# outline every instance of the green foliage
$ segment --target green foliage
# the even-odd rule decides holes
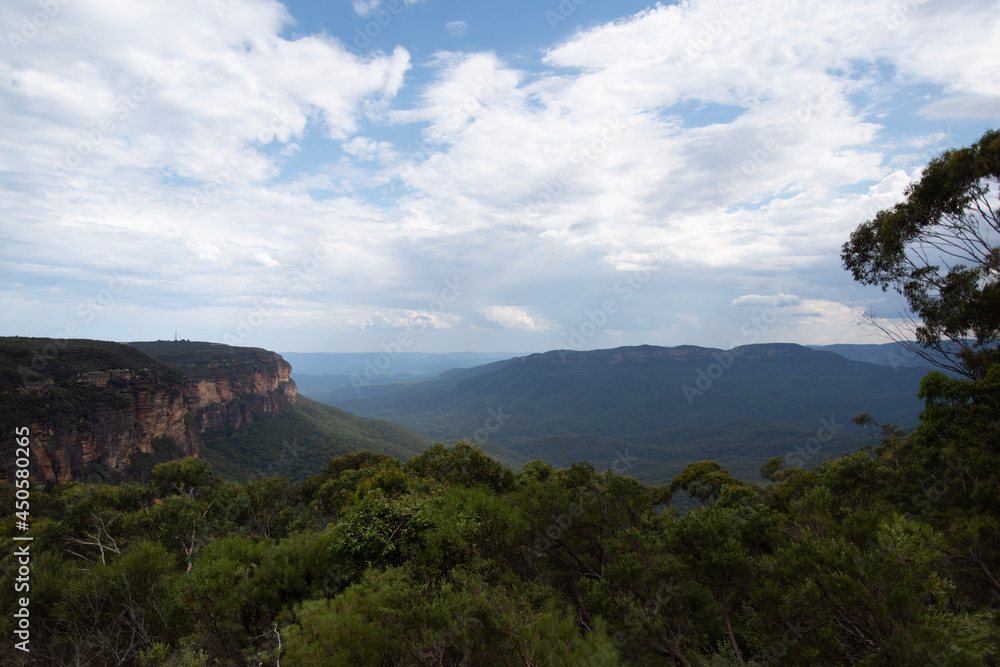
[[[204,649],[211,658],[227,660],[242,653],[244,648],[267,628],[269,617],[255,592],[255,580],[257,572],[270,549],[268,543],[248,537],[225,537],[211,542],[204,547],[185,578],[181,596],[197,629],[198,646]]]
[[[287,659],[297,664],[374,666],[403,664],[562,665],[618,665],[616,652],[605,633],[599,627],[584,636],[574,622],[572,613],[552,599],[537,598],[537,592],[522,585],[493,585],[474,570],[455,571],[438,584],[418,584],[404,568],[368,572],[364,579],[335,599],[305,603],[297,612],[297,622],[285,629],[288,645]]]
[[[999,660],[1000,524],[988,494],[989,415],[990,385],[979,383],[974,400],[957,400],[969,386],[938,378],[923,431],[906,436],[889,427],[879,448],[829,461],[810,471],[769,461],[766,487],[743,484],[714,461],[696,461],[674,480],[673,490],[696,500],[701,507],[674,506],[672,491],[581,463],[562,469],[534,461],[515,476],[471,446],[432,448],[411,465],[366,451],[330,460],[322,474],[302,482],[274,476],[243,483],[220,481],[203,461],[186,459],[159,464],[148,484],[96,485],[75,482],[32,489],[32,641],[43,664],[202,665],[287,664],[600,665],[931,664],[986,665]],[[17,594],[0,588],[0,632],[12,633]],[[12,646],[0,646],[0,663],[17,664]],[[17,568],[10,552],[0,562],[5,577]],[[12,517],[0,524],[0,535],[14,535]],[[10,505],[13,491],[3,484],[0,499]],[[949,464],[979,461],[979,470]]]
[[[193,498],[195,492],[209,484],[212,480],[212,474],[211,465],[203,459],[195,457],[187,457],[182,459],[174,460],[159,464],[152,470],[152,484],[159,494],[165,496],[173,494],[181,494],[188,498]]]
[[[977,664],[970,657],[981,660],[996,650],[983,641],[997,632],[989,628],[989,612],[970,614],[949,608],[955,591],[945,572],[945,557],[942,551],[943,537],[928,526],[896,515],[883,518],[876,514],[862,512],[847,519],[841,527],[827,525],[837,532],[827,535],[808,531],[780,548],[763,562],[766,578],[757,589],[762,600],[780,600],[776,617],[765,622],[777,622],[789,628],[795,640],[784,646],[784,659],[801,663],[822,657],[846,664],[921,664],[930,655],[951,651],[952,658],[942,664]]]
[[[752,556],[748,536],[749,520],[738,510],[727,507],[696,509],[672,526],[673,530],[668,539],[681,561],[682,573],[702,585],[711,595],[718,606],[721,619],[726,627],[730,645],[740,665],[744,664],[741,648],[733,630],[732,605],[735,593],[749,584],[752,576]]]
[[[684,472],[674,478],[669,487],[670,493],[675,493],[679,490],[684,491],[692,499],[703,504],[712,504],[718,500],[727,486],[742,486],[742,482],[723,470],[721,465],[713,461],[699,461],[688,465]]]
[[[451,448],[439,443],[409,461],[406,469],[422,477],[432,478],[444,483],[468,486],[483,485],[499,493],[509,490],[513,484],[514,478],[513,473],[495,459],[486,455],[476,446],[464,441],[459,441]]]
[[[211,377],[218,377],[231,368],[263,368],[268,364],[272,363],[277,355],[273,352],[260,348],[233,346],[224,344],[186,340],[178,341],[162,341],[130,342],[130,346],[168,366],[181,370],[185,375],[195,380]]]
[[[283,537],[288,531],[300,526],[299,512],[300,494],[298,489],[287,477],[272,477],[254,480],[244,485],[238,501],[245,518],[243,522],[247,524],[252,532],[260,534],[267,539]]]
[[[299,482],[321,469],[334,457],[346,457],[365,450],[382,452],[381,456],[388,456],[405,460],[419,453],[431,445],[431,441],[395,424],[363,418],[299,396],[287,415],[267,415],[237,429],[217,429],[204,434],[200,454],[210,462],[219,475],[227,479],[245,481],[256,478],[282,475]]]
[[[961,380],[949,378],[940,373],[930,373],[921,385],[920,395],[926,405],[922,421],[914,436],[922,452],[921,466],[941,478],[951,479],[951,483],[946,485],[953,491],[958,489],[980,508],[996,514],[1000,512],[1000,424],[996,416],[1000,407],[1000,365],[990,366],[981,379]]]
[[[133,372],[152,371],[160,380],[177,383],[183,380],[182,374],[170,368],[131,346],[119,343],[84,339],[62,339],[19,337],[0,337],[0,392],[8,391],[31,384],[48,381],[60,384],[72,382],[79,373],[112,369],[126,369]]]
[[[184,457],[183,448],[171,437],[159,437],[153,439],[151,443],[152,453],[135,452],[130,455],[130,465],[125,471],[122,477],[134,481],[146,482],[152,480],[152,472],[156,465]],[[191,417],[190,412],[185,418]]]
[[[572,599],[579,598],[582,579],[604,579],[606,569],[615,562],[614,538],[618,532],[637,527],[651,510],[669,500],[669,491],[658,487],[647,487],[629,477],[621,476],[609,471],[598,475],[590,465],[576,464],[569,468],[557,471],[545,482],[533,481],[520,485],[511,499],[528,520],[530,531],[521,547],[525,575],[536,574]],[[584,607],[579,611],[588,620],[591,613]]]
[[[270,618],[278,618],[303,599],[322,599],[334,596],[341,591],[346,583],[340,572],[340,564],[330,558],[328,546],[320,532],[304,532],[290,535],[271,548],[267,549],[263,559],[258,566],[254,583],[255,596],[259,603],[268,613]]]
[[[111,564],[98,564],[69,578],[54,612],[62,631],[63,650],[90,664],[95,664],[100,660],[108,660],[118,664],[132,664],[158,641],[168,642],[177,638],[177,632],[189,624],[177,595],[179,577],[174,571],[172,559],[159,544],[140,541],[124,552]]]
[[[883,472],[877,461],[865,453],[858,453],[821,464],[817,471],[822,476],[824,483],[841,502],[841,509],[871,509],[878,493],[883,487]]]
[[[461,486],[450,488],[427,499],[422,512],[431,526],[424,533],[424,549],[413,561],[414,566],[421,568],[434,575],[441,574],[457,566],[478,561],[495,566],[516,560],[519,547],[527,531],[528,523],[515,508],[494,493],[482,487],[469,489]]]
[[[155,643],[148,651],[144,651],[140,656],[140,667],[206,667],[210,664],[208,654],[202,649],[193,648],[194,638],[188,637],[181,640],[178,647],[174,650],[167,644],[160,642]]]
[[[432,525],[425,512],[426,499],[410,496],[394,501],[373,494],[347,508],[338,522],[328,529],[329,548],[333,557],[346,563],[351,573],[371,567],[388,567],[399,565],[416,556],[422,551],[426,543],[425,533]]]
[[[783,456],[777,456],[768,460],[760,469],[760,477],[767,481],[774,482],[783,479],[786,475],[786,465]]]
[[[973,378],[983,378],[986,368],[1000,359],[995,343],[1000,335],[1000,283],[996,280],[1000,262],[1000,248],[992,245],[993,235],[1000,231],[1000,214],[994,206],[996,189],[1000,182],[1000,131],[987,131],[979,141],[966,148],[951,150],[932,160],[922,172],[920,181],[908,187],[905,200],[859,226],[842,249],[843,264],[859,283],[894,289],[905,297],[912,311],[921,321],[916,331],[918,343],[941,352],[952,361],[944,366]],[[942,340],[954,342],[960,351],[942,345]]]
[[[383,461],[377,466],[366,469],[365,474],[361,475],[357,485],[355,495],[360,498],[370,493],[377,493],[386,497],[397,497],[405,494],[410,490],[411,478],[403,470],[398,461]]]
[[[335,478],[347,471],[355,470],[359,470],[386,462],[391,462],[395,459],[387,455],[373,452],[369,450],[362,451],[332,458],[326,466],[322,476],[324,479]]]
[[[520,473],[516,477],[516,483],[519,485],[528,485],[537,482],[545,482],[555,473],[555,469],[552,465],[540,460],[534,460],[528,462],[523,465]]]
[[[625,664],[674,661],[683,664],[686,655],[692,663],[703,647],[711,646],[725,635],[714,601],[704,588],[686,574],[684,564],[667,538],[676,520],[670,513],[648,515],[639,526],[616,533],[608,545],[610,552],[618,555],[607,565],[603,578],[580,581],[580,588],[589,609],[604,619]]]

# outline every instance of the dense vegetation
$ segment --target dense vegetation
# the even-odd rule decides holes
[[[195,381],[206,378],[217,378],[231,372],[229,366],[235,366],[240,373],[245,373],[247,368],[255,365],[264,368],[273,363],[278,356],[273,352],[260,348],[231,346],[224,344],[188,340],[174,341],[158,341],[133,342],[128,345],[172,368],[180,370],[190,379]]]
[[[372,450],[406,460],[418,454],[433,443],[429,440],[393,423],[362,418],[324,404],[299,396],[288,414],[280,415],[262,414],[250,424],[243,424],[238,429],[226,428],[211,429],[202,435],[201,454],[224,479],[246,481],[254,478],[281,475],[298,482],[322,469],[331,458],[365,450]]]
[[[183,382],[183,375],[136,349],[119,343],[84,339],[64,339],[17,337],[0,337],[0,393],[42,382],[53,382],[57,384],[73,379],[79,373],[112,369],[127,369],[133,371],[150,370],[165,381]]]
[[[31,603],[33,657],[47,664],[221,664],[414,665],[898,664],[976,665],[1000,657],[1000,501],[997,455],[981,444],[980,434],[999,435],[991,416],[932,401],[921,429],[906,438],[887,426],[878,448],[829,461],[810,472],[772,459],[762,470],[770,485],[745,485],[712,462],[693,463],[667,487],[647,487],[629,477],[580,465],[558,470],[536,461],[515,474],[467,443],[433,447],[406,463],[367,451],[331,460],[323,473],[297,484],[278,476],[240,483],[221,480],[203,459],[182,459],[157,465],[150,484],[94,485],[75,483],[33,487]],[[14,535],[13,487],[0,485],[3,537]],[[11,637],[15,592],[7,585],[0,592],[2,634]],[[924,385],[928,395],[969,385],[932,375]],[[18,665],[19,654],[5,641],[0,660]],[[2,564],[7,582],[17,566],[9,553]]]

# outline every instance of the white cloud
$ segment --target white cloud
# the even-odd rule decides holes
[[[370,15],[382,5],[382,0],[354,0],[352,4],[354,10],[356,14],[362,17],[366,17]]]
[[[194,259],[199,260],[203,260],[216,261],[220,259],[222,253],[220,248],[216,245],[201,241],[191,241],[187,243],[189,250],[193,255]]]
[[[260,251],[253,254],[254,260],[263,265],[269,267],[276,267],[281,266],[281,263],[277,261],[264,251]]]
[[[394,309],[379,309],[370,318],[361,324],[361,329],[387,329],[396,330],[401,329],[419,331],[417,332],[439,329],[446,329],[456,326],[461,318],[452,313],[437,313],[430,311],[421,311]]]
[[[309,125],[329,137],[347,137],[373,105],[386,105],[399,88],[410,61],[406,50],[361,59],[328,37],[308,36],[288,41],[277,34],[289,19],[283,7],[275,2],[246,0],[237,11],[220,18],[208,3],[119,3],[113,8],[73,2],[14,57],[0,61],[4,82],[0,87],[7,118],[0,135],[16,171],[0,179],[0,185],[19,218],[19,241],[40,250],[34,257],[52,273],[69,264],[98,276],[109,266],[124,264],[139,273],[158,272],[181,299],[211,299],[214,285],[221,291],[255,289],[260,281],[212,274],[233,270],[233,259],[242,256],[273,268],[311,251],[330,217],[345,214],[375,217],[363,202],[316,201],[293,185],[277,186],[269,182],[303,142]],[[343,245],[353,248],[338,264],[348,271],[367,262],[373,252],[355,247],[365,236],[344,230]],[[197,273],[172,275],[178,260],[199,263]],[[265,256],[256,253],[261,244],[277,248]],[[279,148],[271,153],[264,145],[272,142]],[[167,33],[184,39],[163,39]]]
[[[948,137],[947,133],[943,132],[933,132],[925,135],[913,138],[908,144],[919,149],[931,146],[940,146]]]
[[[357,136],[342,145],[342,150],[362,160],[370,161],[376,159],[383,162],[390,162],[398,158],[398,154],[394,149],[392,143],[383,141],[376,141],[367,137]]]
[[[17,142],[14,156],[23,168],[45,172],[56,168],[72,177],[88,178],[110,169],[166,169],[183,178],[209,180],[234,159],[240,162],[240,179],[260,180],[275,175],[274,164],[253,148],[274,141],[284,144],[303,136],[308,122],[316,123],[327,136],[341,138],[355,131],[365,103],[389,100],[398,90],[410,61],[405,49],[363,60],[327,37],[310,36],[288,41],[274,34],[288,18],[281,6],[270,2],[245,2],[236,14],[219,20],[209,4],[190,1],[177,3],[119,3],[112,12],[88,5],[67,6],[65,20],[54,22],[13,59],[0,65],[5,83],[1,92],[11,106],[9,132],[29,131]],[[143,21],[132,23],[126,19],[142,5]],[[184,40],[163,40],[162,34],[184,34]],[[91,29],[66,32],[75,22]],[[242,24],[257,13],[259,24]],[[75,53],[88,54],[84,62]]]
[[[462,132],[469,127],[471,121],[484,117],[494,103],[498,109],[506,108],[524,95],[517,87],[523,74],[506,67],[494,53],[462,54],[442,51],[435,54],[431,64],[440,74],[421,94],[421,104],[417,109],[395,111],[389,115],[392,120],[405,123],[426,122],[429,126],[422,132],[426,138],[439,145],[453,143],[462,137]]]
[[[483,313],[486,319],[508,329],[513,328],[517,328],[527,330],[538,330],[539,328],[535,323],[530,315],[521,308],[510,306],[501,306],[496,305],[483,308]]]
[[[823,299],[808,299],[803,301],[800,307],[787,316],[782,315],[773,331],[769,332],[767,338],[770,343],[782,341],[821,345],[841,343],[846,341],[872,343],[889,342],[879,337],[878,332],[865,325],[863,306],[856,306]]]

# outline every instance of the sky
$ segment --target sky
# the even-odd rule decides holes
[[[817,2],[717,0],[656,4],[599,0],[368,0],[319,2],[308,0],[7,0],[0,8],[0,268],[1,334],[128,341],[185,338],[295,352],[514,352],[689,344],[726,348],[765,341],[815,344],[884,342],[863,316],[901,317],[904,305],[896,295],[856,284],[841,266],[840,249],[856,226],[899,201],[928,161],[946,149],[967,146],[1000,123],[1000,15],[995,2],[934,0]]]

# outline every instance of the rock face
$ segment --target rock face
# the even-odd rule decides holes
[[[80,394],[91,397],[86,409],[65,419],[52,420],[50,411],[45,417],[30,422],[32,452],[39,468],[32,473],[46,481],[65,481],[81,478],[89,465],[105,462],[112,470],[121,470],[129,464],[131,455],[137,452],[151,453],[153,440],[160,437],[172,437],[186,455],[198,455],[199,434],[186,426],[185,417],[188,413],[184,383],[166,379],[151,370],[112,369],[107,371],[91,371],[79,374],[73,381],[80,385],[92,385],[77,388]],[[23,389],[37,401],[59,400],[55,386]]]
[[[255,415],[262,413],[286,414],[297,397],[297,391],[291,376],[291,366],[275,353],[271,359],[248,361],[236,360],[219,362],[203,372],[200,379],[189,381],[186,397],[188,410],[194,415],[201,434],[209,429],[230,427],[237,428],[243,424],[252,422]]]
[[[132,346],[98,341],[76,341],[51,357],[52,361],[38,372],[24,373],[28,357],[20,365],[15,342],[0,341],[0,361],[5,362],[7,372],[0,387],[0,409],[5,435],[12,434],[17,427],[30,427],[31,475],[49,482],[82,479],[91,466],[103,465],[117,472],[128,468],[135,453],[153,454],[153,441],[159,438],[173,438],[178,455],[198,455],[202,433],[214,429],[237,429],[264,413],[283,414],[289,412],[297,396],[290,365],[277,354],[254,348],[239,348],[203,343],[137,343]],[[14,479],[13,437],[0,444],[0,478]],[[35,341],[34,349],[42,349],[42,339],[21,339],[16,343]],[[128,366],[83,370],[111,363]],[[12,380],[14,368],[21,370],[21,381]]]

